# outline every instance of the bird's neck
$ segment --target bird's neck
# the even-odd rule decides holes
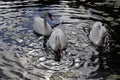
[[[47,21],[46,18],[48,16],[44,15],[44,21],[45,33],[48,33]]]
[[[61,54],[61,52],[60,47],[61,49],[60,41],[58,36],[56,36],[55,39],[55,46],[57,50],[55,52],[55,61],[56,61],[60,62]]]
[[[47,27],[46,16],[45,14],[44,17],[44,26]]]
[[[60,51],[59,47],[57,51],[55,51],[55,61],[56,61],[60,62],[61,56],[61,49]]]

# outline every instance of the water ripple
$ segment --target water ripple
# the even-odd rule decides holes
[[[92,12],[95,12],[99,14],[94,15],[94,13],[89,14],[91,13],[83,6],[78,5],[80,6],[78,8],[72,7],[70,7],[69,3],[73,2],[71,1],[66,1],[64,0],[60,1],[60,4],[46,5],[41,4],[34,1],[24,0],[26,1],[0,1],[0,53],[0,79],[14,79],[35,80],[48,80],[58,73],[63,73],[57,76],[61,76],[63,80],[66,80],[67,77],[73,79],[71,78],[75,78],[75,80],[80,80],[78,79],[84,80],[88,77],[95,74],[99,68],[100,64],[99,63],[99,56],[98,58],[99,53],[100,52],[96,51],[95,46],[91,45],[91,44],[88,37],[89,31],[95,21],[98,20],[98,21],[105,20],[103,19],[105,18],[100,16],[101,12],[93,10]],[[43,48],[43,38],[42,36],[38,37],[34,34],[33,27],[33,18],[35,14],[39,14],[42,18],[45,11],[50,11],[50,12],[55,18],[55,20],[58,20],[63,21],[63,25],[65,26],[65,32],[67,35],[68,40],[68,44],[66,50],[63,51],[62,55],[61,62],[55,62],[54,59],[54,52],[47,44],[47,49]]]

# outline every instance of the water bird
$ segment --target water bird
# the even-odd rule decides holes
[[[44,36],[44,41],[43,46],[46,46],[47,39],[48,35],[49,37],[52,31],[52,29],[50,25],[47,21],[46,18],[49,17],[52,21],[52,16],[49,12],[45,12],[44,17],[45,18],[41,18],[39,15],[35,15],[34,19],[33,28],[35,33],[40,35]]]
[[[101,22],[96,22],[94,23],[89,35],[89,39],[93,42],[92,43],[98,46],[102,46],[102,45],[104,41],[105,36],[107,32],[107,30],[105,26],[103,26]]]
[[[54,50],[55,55],[55,59],[53,60],[60,62],[61,54],[62,50],[64,50],[66,48],[67,44],[67,38],[63,30],[61,29],[62,27],[61,28],[62,25],[61,24],[57,26],[53,31],[48,41],[49,46],[53,49],[51,50]]]

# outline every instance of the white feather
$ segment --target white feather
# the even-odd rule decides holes
[[[49,44],[51,48],[55,51],[59,50],[58,49],[56,45],[57,45],[59,41],[60,47],[61,45],[60,50],[62,50],[66,47],[67,43],[67,38],[64,32],[62,32],[64,31],[59,28],[55,28],[50,37],[48,41]],[[56,37],[58,37],[59,40],[56,41]]]
[[[48,25],[46,27],[44,24],[44,19],[42,18],[38,15],[37,14],[34,18],[34,21],[33,28],[35,32],[45,36],[49,36],[51,34],[52,30],[50,24],[49,25],[46,21],[45,23]],[[45,17],[44,16],[44,18],[45,18]],[[47,27],[47,30],[46,28]]]
[[[93,26],[90,32],[89,37],[90,39],[93,43],[94,44],[98,46],[101,46],[102,44],[103,39],[105,36],[107,31],[105,27],[101,25],[103,24],[100,22],[96,22]]]

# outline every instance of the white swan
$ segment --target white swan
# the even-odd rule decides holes
[[[54,50],[55,54],[55,61],[60,61],[61,54],[62,50],[66,48],[67,42],[67,38],[64,32],[60,27],[60,24],[59,26],[55,28],[50,37],[48,41],[50,47]]]
[[[89,38],[93,43],[94,44],[98,46],[102,46],[104,40],[107,30],[105,26],[104,25],[103,27],[101,22],[96,22],[93,26],[90,32],[89,37]]]
[[[50,25],[46,20],[47,16],[51,19],[52,19],[52,15],[48,12],[45,12],[44,17],[45,18],[41,18],[39,15],[35,15],[34,20],[33,28],[35,32],[36,33],[44,36],[44,42],[46,45],[46,38],[48,35],[49,37],[52,31],[52,29]]]
[[[51,26],[50,25],[46,20],[47,16],[51,19],[52,19],[51,14],[47,12],[45,12],[44,17],[45,18],[41,18],[39,15],[35,15],[34,20],[33,28],[35,32],[41,35],[45,36],[49,36],[51,34],[52,30]]]

